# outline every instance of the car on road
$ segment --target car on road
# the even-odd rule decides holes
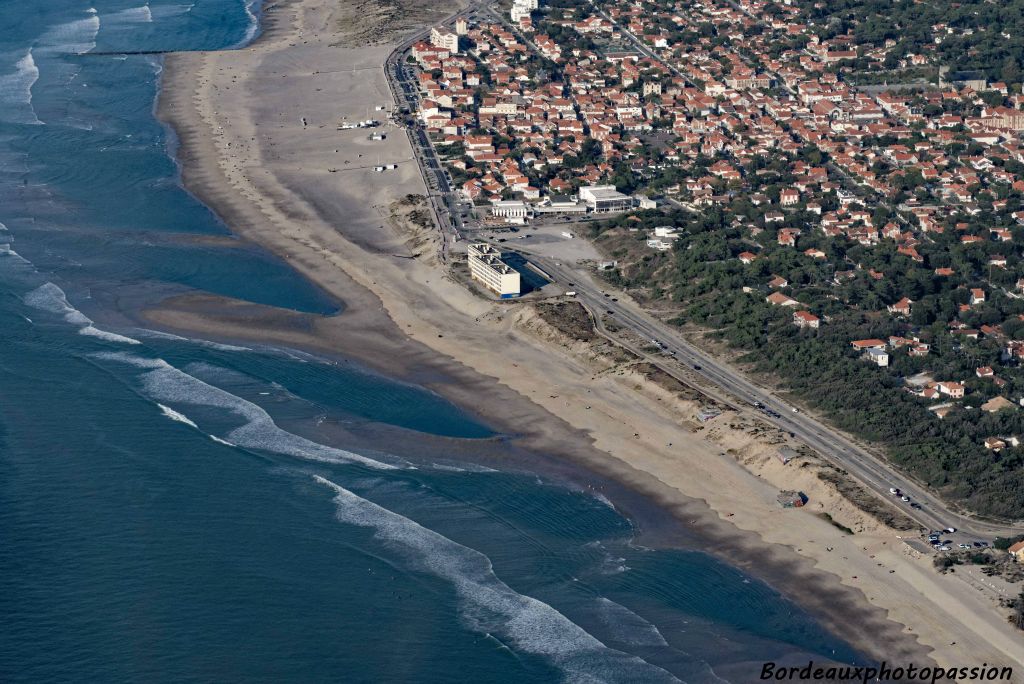
[[[958,530],[954,527],[946,527],[944,531],[949,533],[951,534],[956,532]]]
[[[911,508],[918,510],[922,510],[922,505],[916,502],[913,502],[910,504]]]
[[[911,501],[910,497],[904,495],[904,496],[901,497],[902,501],[908,503]]]
[[[900,488],[890,487],[889,489],[889,493],[893,495],[898,496],[900,493]]]
[[[702,370],[702,367],[700,365],[694,364],[693,367],[694,370],[698,371]]]
[[[974,547],[979,548],[984,548],[988,547],[988,542],[982,541],[977,541],[973,542]]]
[[[950,551],[951,547],[947,545],[943,545],[943,546],[938,547],[938,551]]]

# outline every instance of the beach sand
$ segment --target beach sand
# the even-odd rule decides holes
[[[288,345],[351,358],[386,373],[423,384],[489,420],[535,458],[539,471],[559,472],[584,487],[614,481],[652,501],[708,541],[709,550],[763,578],[813,612],[822,622],[868,654],[891,661],[960,666],[987,663],[1024,665],[1024,636],[1010,628],[992,597],[955,575],[939,575],[892,530],[857,508],[816,476],[820,463],[811,455],[785,465],[773,457],[779,436],[758,426],[752,418],[727,412],[700,429],[693,419],[698,403],[647,382],[628,362],[618,362],[552,329],[524,303],[496,303],[477,296],[455,281],[437,257],[440,237],[408,225],[403,197],[426,194],[404,129],[385,125],[386,140],[370,141],[366,130],[336,130],[340,120],[386,119],[375,107],[394,104],[381,66],[401,32],[442,18],[457,8],[422,2],[345,4],[339,0],[296,0],[267,4],[262,37],[253,45],[236,51],[168,55],[158,112],[177,131],[184,184],[219,214],[235,235],[283,256],[298,271],[346,303],[340,316],[319,317],[202,295],[177,296],[140,315],[150,325],[222,339]],[[804,490],[811,498],[807,508],[784,511],[774,500],[780,488]],[[822,518],[821,512],[857,532],[851,536]],[[395,171],[373,172],[377,164],[397,164]]]

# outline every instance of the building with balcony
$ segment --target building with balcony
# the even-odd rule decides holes
[[[472,277],[480,282],[504,299],[520,296],[521,291],[520,273],[502,261],[500,251],[487,243],[471,243],[468,247],[468,263]]]
[[[435,27],[431,29],[430,41],[433,46],[445,49],[454,54],[459,52],[459,35],[455,32],[443,27]]]

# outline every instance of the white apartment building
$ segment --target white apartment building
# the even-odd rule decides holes
[[[480,282],[503,298],[510,298],[519,296],[521,292],[520,274],[502,261],[500,251],[491,245],[484,243],[471,243],[468,247],[468,263],[472,277]]]
[[[444,27],[433,27],[431,30],[430,41],[433,46],[446,49],[453,54],[459,52],[459,38],[458,34]]]
[[[529,17],[532,11],[539,8],[539,0],[514,0],[510,13],[512,22],[517,23],[524,17]]]

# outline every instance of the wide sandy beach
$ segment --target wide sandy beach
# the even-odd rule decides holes
[[[205,296],[178,297],[142,314],[152,324],[213,337],[288,345],[355,359],[377,370],[426,385],[487,419],[535,457],[539,469],[559,473],[583,487],[613,481],[653,501],[680,523],[698,530],[714,552],[764,578],[815,613],[838,634],[877,658],[957,666],[989,663],[1024,666],[1024,636],[1012,630],[996,605],[997,591],[962,575],[940,575],[894,531],[863,512],[817,476],[823,464],[811,454],[784,465],[773,456],[782,438],[750,417],[727,412],[700,427],[694,419],[698,403],[646,380],[629,364],[561,335],[524,304],[498,304],[479,297],[451,278],[438,256],[440,237],[410,224],[405,196],[426,194],[404,129],[385,125],[386,140],[370,141],[365,130],[337,130],[340,120],[385,119],[374,107],[394,105],[381,65],[400,36],[456,11],[455,4],[353,2],[349,0],[294,0],[267,4],[262,38],[238,51],[168,55],[159,114],[178,133],[184,184],[222,217],[234,234],[283,256],[302,274],[346,303],[341,315],[320,317]],[[783,510],[775,500],[780,488],[805,490],[812,504],[800,510]],[[857,533],[849,535],[824,519],[823,512]],[[378,164],[398,165],[383,174],[372,170]],[[629,512],[628,499],[609,498]]]

